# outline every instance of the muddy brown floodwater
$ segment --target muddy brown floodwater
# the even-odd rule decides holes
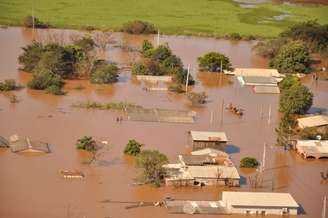
[[[45,155],[23,155],[11,153],[8,149],[0,149],[0,218],[57,218],[62,217],[123,218],[132,217],[136,218],[191,217],[186,215],[171,215],[163,208],[147,208],[125,209],[126,204],[108,204],[100,202],[107,199],[118,201],[158,201],[167,196],[181,199],[218,200],[221,196],[221,191],[229,188],[210,187],[198,188],[180,188],[166,187],[156,188],[149,186],[132,186],[136,175],[132,160],[125,157],[122,153],[125,145],[130,138],[144,143],[146,149],[158,149],[169,157],[172,162],[177,160],[177,155],[188,151],[187,130],[216,130],[225,131],[230,141],[226,151],[231,154],[233,162],[237,165],[243,156],[253,156],[261,160],[264,142],[268,144],[265,176],[262,191],[290,192],[296,200],[304,209],[306,217],[316,218],[320,216],[323,196],[328,194],[328,186],[320,183],[320,172],[328,169],[328,162],[324,160],[306,161],[293,153],[274,146],[276,136],[274,130],[278,122],[277,104],[279,96],[254,94],[251,88],[239,86],[236,80],[209,74],[197,73],[196,58],[209,51],[219,51],[230,57],[234,67],[266,67],[267,61],[254,55],[252,51],[253,42],[233,42],[208,38],[165,36],[161,36],[160,43],[167,42],[176,54],[181,57],[185,65],[190,64],[194,78],[198,81],[193,89],[206,91],[209,96],[209,103],[203,108],[190,108],[198,112],[196,124],[181,124],[134,122],[125,121],[119,125],[115,123],[115,113],[106,111],[88,111],[81,109],[72,108],[71,104],[77,101],[88,100],[105,102],[116,101],[126,101],[150,107],[160,107],[176,109],[189,109],[190,107],[183,95],[143,91],[141,85],[131,81],[130,72],[121,73],[119,82],[114,85],[92,85],[85,81],[68,81],[65,88],[69,93],[64,96],[54,96],[25,88],[15,93],[20,102],[14,105],[10,103],[9,94],[0,94],[0,135],[8,137],[14,133],[51,143],[52,153]],[[21,52],[21,47],[32,41],[32,31],[21,28],[0,29],[0,80],[13,78],[25,85],[31,78],[30,74],[18,71],[17,57]],[[75,149],[75,141],[83,135],[89,135],[102,140],[108,140],[110,145],[98,162],[92,165],[81,164],[87,155]],[[315,95],[313,108],[328,108],[328,81],[320,81],[313,85],[309,79],[304,82],[312,89]],[[125,51],[117,47],[111,47],[103,56],[120,64],[126,64],[137,59],[136,55]],[[241,120],[224,111],[222,124],[220,106],[223,99],[225,103],[231,102],[245,109],[246,114]],[[113,38],[117,41],[130,46],[138,46],[145,37],[114,33]],[[81,180],[66,180],[61,178],[59,172],[63,169],[80,169],[86,174],[86,178]],[[233,190],[250,190],[246,179],[255,172],[240,170],[243,185]],[[65,30],[38,30],[39,35],[56,32],[66,35],[77,32]],[[270,126],[267,121],[270,104],[272,108],[272,120]],[[86,88],[80,91],[73,88],[81,84]],[[260,118],[261,107],[263,108],[264,118]],[[210,123],[211,112],[214,114],[213,123]],[[152,40],[157,41],[151,36],[147,37]]]

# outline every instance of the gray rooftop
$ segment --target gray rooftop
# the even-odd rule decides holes
[[[10,147],[13,153],[14,152],[40,152],[49,153],[50,151],[48,144],[43,142],[37,141],[32,141],[27,138],[23,139],[19,139],[10,143]]]

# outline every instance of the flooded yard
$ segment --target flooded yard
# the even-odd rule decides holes
[[[65,90],[69,92],[63,96],[55,96],[26,88],[15,92],[20,103],[11,104],[9,97],[12,93],[0,93],[0,135],[6,137],[15,134],[27,136],[50,143],[51,154],[33,155],[11,153],[9,149],[0,149],[0,217],[49,218],[66,217],[121,218],[132,217],[137,218],[170,217],[190,217],[190,215],[176,215],[168,214],[165,208],[148,207],[131,209],[124,209],[129,204],[100,202],[109,199],[115,201],[159,201],[168,196],[178,199],[217,200],[221,198],[221,191],[230,189],[221,187],[185,188],[141,186],[133,185],[136,176],[133,160],[122,155],[124,148],[129,139],[135,139],[143,143],[147,149],[157,149],[166,154],[171,162],[176,162],[178,154],[189,152],[187,132],[191,130],[212,130],[225,131],[229,140],[227,151],[237,167],[240,159],[246,156],[252,156],[262,160],[263,144],[267,144],[266,167],[262,191],[289,192],[302,207],[305,214],[299,217],[315,218],[321,215],[323,196],[328,194],[328,185],[320,183],[320,172],[328,170],[328,160],[304,160],[294,153],[275,146],[275,128],[279,121],[278,107],[279,95],[267,94],[255,94],[250,87],[240,87],[236,78],[198,72],[197,67],[197,57],[209,51],[219,51],[229,57],[234,67],[266,67],[268,61],[255,55],[252,50],[253,42],[242,41],[238,42],[208,38],[173,36],[161,36],[160,43],[167,42],[175,54],[180,56],[185,66],[190,64],[192,75],[197,81],[192,90],[205,91],[209,97],[209,103],[200,108],[191,107],[185,96],[163,92],[145,92],[140,84],[132,80],[130,72],[121,72],[118,84],[110,85],[94,85],[82,80],[66,81]],[[124,121],[118,125],[115,120],[117,114],[110,111],[91,111],[70,107],[73,103],[86,100],[103,102],[124,101],[141,105],[148,108],[158,107],[167,109],[192,110],[197,112],[195,124],[182,124]],[[32,31],[21,28],[0,29],[0,80],[13,78],[25,86],[31,78],[31,74],[18,71],[17,57],[22,52],[21,47],[31,42],[33,36]],[[85,134],[101,140],[109,141],[110,146],[95,164],[89,165],[81,164],[87,157],[86,153],[78,151],[75,147],[76,140]],[[317,108],[328,108],[328,81],[320,80],[314,85],[309,77],[303,80],[311,88],[315,96],[313,106]],[[111,47],[102,56],[123,66],[138,59],[136,52],[128,52],[120,47]],[[147,38],[156,43],[156,36],[133,36],[115,32],[112,39],[125,45],[136,47],[140,46],[143,39]],[[80,180],[65,180],[60,175],[60,171],[65,169],[78,169],[83,171],[86,177]],[[246,110],[242,118],[221,110],[222,100],[226,104],[232,103]],[[255,171],[237,169],[242,177],[242,186],[233,190],[251,190],[247,180]],[[37,30],[44,34],[49,31],[62,32],[65,36],[73,32],[67,30]],[[270,122],[268,122],[270,106],[272,110]],[[85,89],[79,90],[75,88],[82,85]],[[194,217],[205,217],[199,214]]]

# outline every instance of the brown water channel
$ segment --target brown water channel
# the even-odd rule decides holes
[[[328,186],[320,183],[320,171],[325,171],[328,167],[328,161],[305,161],[293,153],[274,146],[275,140],[274,129],[278,121],[277,105],[279,96],[255,94],[248,86],[241,88],[235,79],[231,78],[232,84],[226,82],[227,78],[221,78],[217,75],[197,73],[196,58],[209,51],[219,51],[230,57],[234,67],[266,67],[267,61],[254,55],[252,51],[252,42],[233,42],[208,38],[166,36],[162,36],[160,42],[167,42],[175,53],[182,58],[184,65],[190,64],[193,76],[198,80],[194,90],[203,90],[207,92],[210,101],[204,108],[190,108],[185,96],[158,92],[144,92],[140,84],[130,81],[131,76],[128,72],[120,74],[120,81],[114,85],[92,85],[85,81],[67,81],[66,89],[69,93],[64,96],[54,96],[26,88],[15,92],[20,102],[12,105],[9,100],[9,94],[0,94],[0,135],[7,137],[15,133],[51,143],[52,153],[45,155],[24,155],[11,153],[8,149],[0,149],[0,217],[9,218],[107,217],[116,218],[191,217],[186,215],[171,215],[163,208],[141,208],[125,210],[125,204],[107,204],[99,202],[106,199],[118,201],[158,201],[167,196],[181,199],[216,200],[220,198],[220,192],[229,188],[210,187],[198,188],[183,188],[140,186],[133,186],[136,175],[132,160],[123,156],[123,149],[129,139],[135,139],[145,144],[145,148],[158,149],[167,155],[172,162],[177,160],[177,155],[188,151],[187,130],[214,130],[225,131],[230,141],[227,150],[231,155],[233,162],[237,165],[243,156],[252,156],[261,159],[264,142],[268,143],[267,166],[262,191],[272,191],[272,183],[276,192],[290,192],[305,211],[304,217],[320,217],[323,196],[328,194]],[[125,121],[121,124],[115,123],[115,113],[107,111],[89,111],[70,107],[73,102],[85,100],[106,102],[115,101],[126,101],[150,107],[159,107],[177,109],[191,109],[198,112],[195,124],[181,124],[134,122]],[[20,28],[0,29],[0,79],[14,78],[25,85],[32,75],[18,71],[17,57],[21,52],[21,47],[31,42],[33,32]],[[76,150],[75,141],[83,135],[89,135],[102,140],[108,140],[111,145],[97,163],[89,166],[81,163],[87,155]],[[320,81],[316,84],[305,81],[313,90],[315,95],[314,107],[328,108],[328,81]],[[125,64],[136,59],[136,55],[117,48],[111,48],[105,54],[106,58],[121,64]],[[226,103],[231,102],[245,109],[246,114],[241,120],[227,112],[223,112],[223,120],[221,125],[221,105],[223,98]],[[87,177],[81,180],[65,180],[58,175],[61,169],[82,169]],[[139,46],[145,37],[114,33],[115,40],[133,46]],[[60,32],[67,35],[73,32],[66,30],[43,30],[41,34],[48,32]],[[253,172],[239,170],[245,181]],[[270,104],[272,108],[272,120],[269,126],[267,119]],[[250,190],[247,183],[233,190]],[[87,88],[79,91],[72,88],[80,84]],[[265,117],[260,119],[261,106]],[[210,123],[211,112],[214,114],[213,123]],[[155,37],[147,37],[155,42]]]

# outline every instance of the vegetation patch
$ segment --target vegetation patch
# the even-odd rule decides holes
[[[140,143],[133,139],[131,141],[130,139],[126,146],[124,150],[124,154],[133,156],[137,156],[141,151],[141,147],[144,145]]]
[[[198,58],[199,69],[202,71],[217,72],[223,72],[223,70],[232,70],[231,64],[229,58],[222,54],[217,52],[209,52],[203,56]]]
[[[16,83],[16,81],[12,79],[7,79],[9,80],[4,80],[4,82],[0,82],[0,91],[11,91],[20,89],[23,86],[20,86],[20,85]]]
[[[101,103],[89,101],[85,101],[87,102],[82,102],[74,103],[72,106],[74,107],[88,109],[107,110],[125,110],[129,108],[142,108],[142,106],[137,105],[125,102],[119,102],[105,103]]]
[[[137,156],[136,165],[140,174],[140,178],[142,182],[157,185],[155,186],[160,186],[164,178],[165,172],[165,171],[162,166],[168,163],[168,158],[163,154],[156,150],[144,150]]]
[[[35,17],[31,16],[26,16],[23,21],[23,23],[24,27],[31,28],[48,28],[51,26],[48,24],[43,22],[38,18],[34,16]]]
[[[187,74],[188,76],[187,70],[183,68],[183,65],[181,59],[172,53],[171,49],[169,48],[168,44],[160,45],[154,49],[153,45],[149,41],[145,40],[142,45],[141,52],[143,56],[143,60],[137,63],[133,64],[132,69],[132,74],[137,75],[144,75],[159,76],[168,75],[172,76],[175,83],[180,84],[186,84],[187,80]],[[190,74],[188,80],[188,85],[191,85],[195,82]]]
[[[208,101],[207,100],[208,97],[205,92],[195,93],[197,92],[189,92],[187,96],[191,103],[196,106],[204,104]]]
[[[135,20],[136,21],[132,21],[125,23],[121,29],[122,32],[126,32],[132,34],[153,34],[157,32],[157,31],[154,25],[150,23],[145,21]]]
[[[259,166],[259,162],[255,159],[257,158],[250,157],[246,157],[242,159],[241,158],[240,164],[240,168],[255,168]]]

